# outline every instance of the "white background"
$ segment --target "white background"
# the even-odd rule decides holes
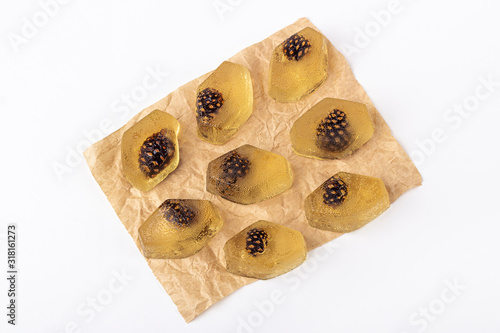
[[[11,332],[209,332],[500,332],[499,197],[499,164],[500,40],[499,1],[490,0],[460,1],[399,0],[394,7],[389,0],[327,1],[206,0],[192,1],[73,0],[47,9],[53,16],[46,15],[39,1],[0,1],[0,53],[1,167],[0,268],[6,273],[6,224],[18,224],[18,326],[6,325],[7,283],[2,272],[0,278],[1,325]],[[330,243],[330,253],[323,248],[313,252],[303,267],[276,279],[252,283],[213,306],[190,324],[186,324],[140,254],[91,175],[80,154],[75,153],[124,124],[132,116],[185,83],[209,71],[240,50],[259,41],[303,16],[308,17],[345,56],[361,83],[403,147],[412,156],[424,178],[423,186],[406,193],[382,216],[365,227]],[[156,82],[147,77],[152,70],[161,72]],[[391,8],[390,18],[379,12]],[[116,275],[127,275],[126,280],[117,280]],[[147,90],[142,86],[144,80],[150,80]],[[272,304],[275,293],[282,297]]]

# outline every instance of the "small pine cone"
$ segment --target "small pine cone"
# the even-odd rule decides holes
[[[140,149],[139,158],[139,166],[146,176],[150,178],[153,178],[165,168],[171,160],[175,152],[175,145],[166,135],[166,129],[152,135],[146,139]]]
[[[328,205],[335,206],[342,203],[345,199],[348,193],[348,188],[344,181],[336,176],[334,176],[329,179],[323,184],[323,188],[324,192],[323,197],[323,202]]]
[[[317,128],[317,145],[321,148],[334,152],[340,152],[346,149],[350,145],[352,136],[348,130],[348,121],[345,112],[335,109],[329,113],[327,117],[323,119]]]
[[[197,94],[197,120],[200,122],[206,123],[210,122],[218,111],[222,106],[224,104],[224,100],[221,93],[215,89],[211,88],[206,88]]]
[[[193,221],[195,217],[195,213],[180,200],[169,200],[164,201],[160,207],[162,213],[166,220],[180,227],[183,227],[188,225]]]
[[[253,256],[257,256],[259,254],[263,253],[268,243],[268,235],[264,230],[260,229],[253,229],[248,232],[246,240],[246,248],[247,252]]]
[[[302,36],[297,34],[293,34],[293,35],[286,39],[283,44],[283,51],[288,60],[295,60],[297,61],[304,57],[310,50],[311,44],[306,38]]]

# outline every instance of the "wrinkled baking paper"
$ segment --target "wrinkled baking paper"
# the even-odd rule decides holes
[[[189,322],[216,302],[254,280],[230,274],[225,269],[223,246],[228,239],[251,223],[261,219],[277,222],[301,231],[310,250],[334,239],[342,234],[314,229],[308,225],[303,208],[304,198],[328,178],[339,171],[352,172],[381,178],[387,187],[392,203],[406,191],[421,184],[421,175],[391,133],[390,129],[376,109],[362,87],[356,80],[345,58],[328,42],[329,61],[328,66],[328,79],[315,92],[295,103],[277,103],[266,94],[269,60],[274,48],[291,35],[306,27],[315,28],[309,20],[303,18],[262,41],[243,50],[228,60],[246,66],[251,72],[254,90],[254,111],[250,118],[225,145],[215,145],[202,141],[196,135],[195,104],[197,86],[211,73],[204,75],[186,84],[133,117],[125,126],[88,148],[84,154],[93,175],[139,249],[138,228],[153,211],[166,199],[175,198],[208,199],[212,201],[219,209],[224,220],[224,227],[200,252],[188,258],[172,260],[146,259],[154,274],[170,296],[185,320]],[[367,104],[375,129],[373,138],[350,157],[342,160],[317,160],[299,156],[292,151],[289,134],[292,125],[296,119],[325,97],[340,98]],[[244,144],[249,144],[285,156],[291,164],[294,175],[293,187],[282,194],[260,203],[246,206],[233,203],[205,191],[205,175],[208,162],[223,154]],[[142,192],[132,187],[125,178],[121,168],[120,144],[123,133],[134,124],[155,109],[166,111],[176,117],[182,126],[179,137],[180,163],[176,170],[150,192]]]

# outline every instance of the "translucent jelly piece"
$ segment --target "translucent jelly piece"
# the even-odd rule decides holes
[[[283,192],[291,187],[293,178],[291,168],[288,162],[283,156],[249,145],[244,145],[221,156],[212,161],[208,164],[206,187],[209,192],[219,195],[227,200],[242,204],[253,204],[275,196]]]
[[[389,196],[382,180],[378,178],[343,172],[340,172],[327,180],[310,194],[305,200],[305,208],[306,216],[311,226],[316,228],[338,232],[350,232],[360,228],[380,215],[390,206]]]
[[[372,137],[374,130],[372,123],[365,104],[345,100],[330,98],[325,98],[315,105],[298,119],[294,123],[290,132],[291,140],[294,151],[298,154],[309,157],[321,159],[332,159],[343,158],[350,155],[364,144]]]
[[[271,58],[269,72],[269,95],[278,102],[294,102],[309,94],[319,87],[327,79],[327,62],[328,56],[327,45],[325,39],[321,33],[311,28],[306,28],[291,36],[275,48]]]
[[[126,177],[131,184],[136,188],[143,191],[149,191],[161,182],[172,172],[177,168],[179,161],[179,153],[177,136],[180,128],[179,122],[171,115],[165,112],[159,110],[155,110],[135,124],[123,134],[121,149],[122,168]]]
[[[306,259],[307,254],[307,250],[304,238],[299,231],[271,222],[261,220],[254,223],[237,234],[226,242],[224,249],[226,261],[226,269],[231,273],[247,277],[261,279],[270,279],[288,272],[297,267]]]
[[[142,246],[144,256],[148,258],[157,259],[169,259],[184,258],[192,255],[201,250],[212,237],[221,229],[223,222],[216,208],[210,201],[204,200],[180,199],[169,199],[162,203],[143,224],[139,227],[139,239]]]
[[[196,101],[196,116],[198,127],[198,136],[206,141],[217,144],[221,144],[227,141],[241,126],[250,116],[253,110],[253,90],[251,78],[249,70],[244,66],[225,61],[204,81],[198,86]]]

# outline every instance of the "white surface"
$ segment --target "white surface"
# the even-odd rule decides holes
[[[19,244],[18,325],[14,328],[6,324],[5,310],[1,310],[1,325],[9,332],[326,332],[500,332],[500,294],[498,189],[500,185],[498,132],[500,92],[499,84],[463,117],[446,110],[458,104],[475,102],[473,96],[485,77],[500,83],[499,3],[493,0],[459,1],[401,0],[390,22],[378,32],[373,13],[392,6],[390,0],[336,1],[259,1],[231,0],[182,1],[65,1],[45,23],[39,1],[2,1],[0,13],[0,38],[1,184],[0,304],[7,303],[5,236],[7,223],[18,223]],[[241,49],[259,41],[303,16],[308,17],[338,49],[348,44],[359,47],[358,54],[345,54],[354,72],[406,151],[412,154],[424,178],[424,185],[403,195],[387,213],[360,230],[332,242],[333,251],[319,250],[311,254],[305,265],[286,276],[244,287],[206,311],[190,324],[186,324],[146,264],[80,157],[68,153],[88,146],[86,131],[92,141],[97,141],[103,121],[106,135],[126,122],[133,115],[185,83],[209,71]],[[9,39],[15,34],[22,37],[22,30],[35,16],[41,26],[15,49]],[[427,141],[437,129],[444,138],[425,156],[416,142]],[[131,93],[140,94],[144,78],[149,88],[127,107],[124,98]],[[358,33],[368,27],[372,36],[361,46]],[[156,68],[169,75],[160,75],[157,83],[146,77]],[[56,162],[67,166],[69,171],[58,177],[54,169]],[[123,270],[134,278],[121,282],[114,277]],[[430,307],[430,317],[424,318],[418,312]],[[449,285],[455,282],[466,289],[451,290]],[[270,310],[270,300],[280,296]],[[268,308],[261,310],[254,304],[265,304]]]

